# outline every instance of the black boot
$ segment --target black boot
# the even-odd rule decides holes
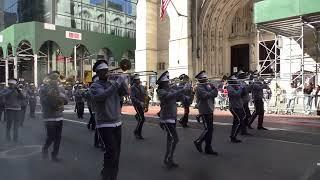
[[[56,156],[58,155],[53,155],[53,153],[51,158],[53,162],[61,162],[62,160],[61,159]]]
[[[197,115],[196,118],[197,122],[200,123],[200,115]]]
[[[202,144],[200,142],[196,141],[194,141],[194,144],[197,150],[201,153],[203,152],[202,148]]]
[[[164,163],[168,169],[176,168],[180,166],[172,160],[167,159],[169,160],[164,160]]]
[[[230,137],[232,143],[240,143],[243,142],[235,137]]]
[[[269,130],[267,128],[263,127],[259,127],[256,129],[261,130]]]
[[[186,123],[181,120],[179,121],[180,125],[184,128],[188,128],[189,127]]]
[[[211,146],[210,147],[206,147],[205,149],[205,153],[209,155],[213,155],[218,156],[218,154],[215,150],[214,152]]]

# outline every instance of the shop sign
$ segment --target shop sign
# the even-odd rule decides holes
[[[65,62],[65,57],[60,55],[58,55],[57,58],[57,62]]]
[[[82,40],[82,34],[80,33],[68,31],[66,31],[66,38],[70,39],[81,40]]]
[[[53,24],[48,23],[44,23],[44,29],[52,30],[56,30],[56,26]]]

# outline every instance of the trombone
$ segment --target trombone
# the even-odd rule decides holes
[[[225,82],[227,83],[225,85],[241,86],[252,85],[252,84],[259,85],[266,85],[270,84],[271,80],[267,80],[258,78],[252,78],[246,77],[248,78],[240,79],[233,79],[235,80],[226,79],[208,78],[207,77],[208,81],[206,82],[201,82],[197,81],[195,85],[207,84],[211,84],[216,87],[217,87],[221,84]],[[234,83],[229,83],[232,82]]]
[[[108,75],[112,75],[116,76],[119,75],[119,76],[123,75],[127,75],[131,76],[135,74],[138,74],[140,76],[144,76],[155,75],[156,77],[157,73],[158,72],[152,71],[144,71],[128,72],[125,71],[131,70],[132,66],[130,60],[126,59],[122,59],[119,64],[119,67],[112,69],[107,72],[109,72]],[[122,70],[122,72],[116,72],[114,71],[119,71],[117,70]]]

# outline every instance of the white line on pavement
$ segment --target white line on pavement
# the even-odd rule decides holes
[[[276,139],[264,138],[256,138],[259,139],[270,141],[285,143],[289,144],[293,144],[307,146],[320,147],[320,145],[316,145],[307,143],[303,143],[291,141],[280,140]]]
[[[67,119],[64,118],[64,121],[67,121],[80,124],[87,125],[87,123],[85,122],[78,121]]]
[[[277,139],[263,138],[252,137],[252,138],[264,140],[269,141],[284,143],[290,144],[301,145],[305,146],[320,147],[320,145],[309,144],[307,143],[303,143],[291,141],[279,140]],[[64,118],[64,121],[68,121],[74,123],[83,124],[81,125],[86,125],[87,123],[79,121],[67,119]],[[156,127],[154,126],[159,126],[153,123],[148,123],[147,124]],[[198,130],[200,130],[195,128],[190,128],[188,129]],[[182,129],[182,127],[177,127],[178,129]],[[276,129],[278,128],[273,128]]]

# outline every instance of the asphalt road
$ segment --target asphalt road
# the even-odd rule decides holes
[[[163,157],[165,152],[166,134],[159,127],[155,118],[148,118],[143,130],[143,134],[146,139],[142,141],[134,138],[133,133],[136,123],[132,116],[122,115],[123,123],[122,150],[120,164],[119,180],[237,180],[320,180],[317,163],[320,162],[320,129],[313,129],[309,134],[309,128],[302,132],[281,130],[262,131],[252,130],[254,137],[240,137],[244,142],[240,144],[231,144],[228,137],[231,127],[227,124],[216,124],[214,133],[213,146],[219,153],[218,158],[198,153],[191,142],[201,133],[201,124],[194,123],[187,129],[178,128],[180,141],[177,147],[175,159],[180,165],[179,169],[167,170],[162,164]],[[40,117],[36,120],[26,120],[23,128],[19,128],[19,143],[5,142],[5,125],[0,123],[0,180],[91,180],[100,179],[99,174],[102,164],[103,152],[93,147],[93,132],[87,130],[85,123],[90,115],[86,114],[84,120],[78,120],[69,107],[65,114],[62,142],[59,156],[64,160],[59,163],[41,159],[41,145],[44,141],[45,131]]]

